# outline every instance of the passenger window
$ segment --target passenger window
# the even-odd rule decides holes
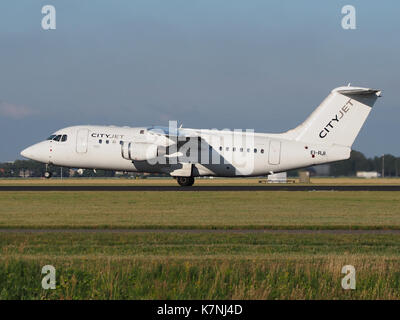
[[[250,152],[250,148],[247,148],[247,152]]]
[[[243,152],[243,148],[240,148],[240,152]]]
[[[219,149],[221,152],[223,150],[222,146],[220,146]]]
[[[236,147],[233,147],[232,151],[236,151]]]
[[[61,135],[57,135],[53,140],[56,141],[60,141],[61,137]]]
[[[261,149],[261,153],[263,154],[264,153],[264,149]]]
[[[254,152],[255,153],[257,153],[257,149],[255,147]]]
[[[63,135],[61,139],[62,143],[63,142],[67,141],[67,135]]]
[[[109,144],[109,140],[106,140],[106,144]]]
[[[226,147],[226,151],[229,151],[229,147]]]
[[[121,146],[122,144],[123,146],[123,141],[122,140],[119,142]]]
[[[140,134],[144,134],[144,130],[140,130]]]
[[[102,144],[102,139],[99,139],[99,144]]]

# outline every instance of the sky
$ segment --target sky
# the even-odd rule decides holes
[[[58,129],[79,124],[135,126],[168,125],[168,120],[176,120],[188,128],[253,129],[259,132],[276,133],[285,131],[298,125],[314,110],[333,88],[348,84],[383,89],[383,97],[378,100],[353,147],[369,157],[386,153],[400,156],[399,130],[400,118],[399,96],[400,92],[399,66],[400,52],[400,1],[310,1],[278,0],[274,1],[212,0],[91,0],[46,1],[30,0],[2,0],[0,4],[0,161],[11,161],[22,158],[18,153],[24,148],[45,138]],[[56,10],[56,30],[42,30],[42,7],[46,5],[53,5]],[[342,28],[342,7],[349,4],[356,8],[356,29],[346,30]]]

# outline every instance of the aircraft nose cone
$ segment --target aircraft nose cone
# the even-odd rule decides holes
[[[32,149],[33,148],[29,147],[25,149],[20,152],[21,156],[25,158],[30,158],[30,157],[32,153],[32,151],[31,153]]]
[[[43,142],[30,146],[20,152],[21,156],[28,159],[37,161],[42,162],[48,162],[49,156],[49,150],[46,144],[46,142]]]

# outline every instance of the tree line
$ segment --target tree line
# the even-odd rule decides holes
[[[384,173],[384,177],[398,177],[400,173],[400,157],[396,157],[390,154],[386,154],[381,156],[376,156],[372,158],[367,158],[360,152],[356,151],[352,151],[351,156],[348,160],[337,162],[332,164],[330,168],[330,175],[335,176],[355,176],[357,171],[375,171],[381,174]]]
[[[381,174],[383,169],[385,177],[397,177],[400,173],[400,157],[396,157],[390,154],[385,154],[384,156],[369,158],[365,157],[361,152],[356,151],[352,151],[351,156],[348,160],[336,162],[330,165],[330,176],[355,176],[357,171],[376,171]],[[46,169],[44,164],[30,160],[17,160],[13,162],[0,163],[0,177],[43,177]],[[103,170],[83,170],[79,176],[88,177],[111,177],[115,176],[115,171]],[[50,165],[49,170],[53,175],[55,177],[60,177],[62,172],[63,177],[70,177],[70,172],[69,168],[62,168],[54,165]],[[296,175],[296,171],[290,171],[288,175]]]
[[[13,162],[0,163],[0,177],[6,178],[19,177],[43,177],[46,170],[45,164],[36,161],[30,160],[17,160]],[[115,176],[115,171],[105,170],[83,170],[80,175],[74,169],[74,176],[91,177],[111,177]],[[70,169],[68,168],[51,165],[48,166],[48,171],[51,172],[53,177],[70,177]]]

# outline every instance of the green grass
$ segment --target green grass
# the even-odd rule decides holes
[[[122,233],[90,234],[74,233],[12,233],[0,234],[1,252],[0,264],[0,299],[400,299],[400,260],[398,254],[400,247],[400,235],[364,235],[246,234],[218,234],[140,233],[136,234]],[[57,290],[42,290],[41,285],[41,267],[50,263],[57,269]],[[356,290],[348,291],[341,289],[341,268],[348,263],[356,267]]]
[[[64,232],[60,233],[56,232],[46,233],[26,233],[20,232],[0,233],[1,257],[67,257],[71,258],[82,257],[93,259],[98,257],[129,258],[143,257],[147,258],[202,259],[207,258],[230,259],[244,258],[259,259],[271,258],[273,256],[288,256],[295,257],[308,256],[351,255],[369,255],[396,258],[400,251],[400,234],[302,234],[280,233],[196,233],[164,232],[160,233],[146,232],[131,233],[125,232],[96,233]]]
[[[230,229],[400,229],[400,194],[396,192],[15,192],[0,192],[0,229],[18,228],[20,232],[1,230],[0,235],[0,299],[400,299],[400,234],[321,234],[245,232],[222,232]],[[57,290],[46,290],[41,289],[41,267],[48,264],[55,266],[57,271]],[[356,267],[357,290],[346,291],[341,288],[341,267],[350,264]],[[81,228],[151,229],[146,232],[129,233],[119,230],[100,233],[75,230]],[[218,229],[212,232],[170,232],[170,228],[185,229]],[[51,228],[52,232],[28,232],[22,228]],[[157,232],[150,232],[153,227],[161,230]],[[64,227],[70,231],[56,230]]]
[[[3,288],[0,292],[0,299],[399,299],[399,271],[400,261],[354,261],[357,272],[357,288],[351,292],[341,289],[341,267],[347,262],[343,260],[322,260],[314,259],[309,261],[295,260],[267,261],[204,261],[200,264],[193,261],[176,261],[162,260],[144,261],[102,260],[89,264],[85,261],[71,262],[56,262],[57,274],[57,288],[53,290],[43,290],[40,286],[41,279],[40,270],[46,261],[8,261],[0,265],[0,282]]]
[[[0,192],[0,228],[39,228],[43,227],[58,228],[186,228],[221,229],[242,228],[276,229],[283,228],[330,229],[400,229],[400,192],[264,192],[258,192],[15,192]]]
[[[12,232],[10,233],[0,233],[1,257],[25,257],[29,256],[40,257],[84,257],[88,258],[107,257],[130,258],[142,257],[171,258],[182,258],[201,259],[210,257],[219,259],[242,258],[262,259],[276,255],[281,255],[299,257],[303,256],[352,255],[367,255],[391,257],[397,257],[400,250],[400,234],[306,234],[272,233],[191,233],[168,232],[160,233],[147,232],[129,233],[125,232],[105,233],[58,232],[44,233],[18,233]]]

